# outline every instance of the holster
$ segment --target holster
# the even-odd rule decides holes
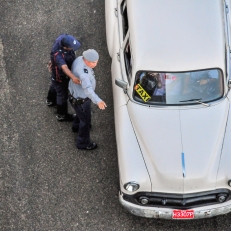
[[[82,104],[90,98],[84,98],[86,99],[81,98],[77,98],[77,99],[74,97],[69,93],[69,99],[70,103],[74,106],[77,105],[81,105]]]

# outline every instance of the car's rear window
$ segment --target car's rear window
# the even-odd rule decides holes
[[[218,99],[222,97],[224,92],[223,87],[223,77],[221,69],[208,69],[206,70],[201,70],[188,72],[174,73],[159,72],[149,71],[138,71],[136,75],[134,87],[134,100],[147,104],[173,105],[192,104],[203,102],[210,102]]]

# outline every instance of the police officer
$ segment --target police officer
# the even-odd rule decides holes
[[[48,92],[46,103],[49,106],[57,105],[57,115],[56,117],[58,121],[72,121],[75,116],[68,114],[68,106],[67,102],[68,98],[68,84],[70,79],[72,79],[73,83],[78,84],[81,82],[75,75],[71,73],[71,66],[74,61],[76,57],[75,52],[80,47],[80,43],[73,36],[66,34],[62,34],[56,39],[54,43],[50,54],[51,64],[51,80],[52,82]]]
[[[90,49],[83,52],[83,56],[78,57],[74,62],[72,66],[72,73],[80,78],[81,83],[80,85],[76,84],[71,80],[69,83],[69,99],[71,104],[75,110],[77,116],[76,117],[73,122],[72,129],[74,132],[78,132],[78,136],[77,140],[76,145],[78,149],[82,149],[91,150],[97,148],[97,144],[91,141],[90,138],[91,114],[91,101],[96,104],[97,104],[99,108],[103,110],[106,106],[105,102],[100,99],[98,95],[94,91],[96,86],[96,82],[94,73],[93,68],[97,65],[99,57],[98,53],[94,49]]]

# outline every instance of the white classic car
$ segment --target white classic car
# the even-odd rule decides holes
[[[105,0],[106,33],[108,50],[113,62],[111,67],[114,101],[115,124],[120,182],[119,199],[122,205],[134,215],[146,217],[172,219],[190,219],[205,218],[227,213],[231,211],[231,134],[230,89],[231,85],[230,74],[230,49],[231,37],[230,28],[231,1],[217,0]]]

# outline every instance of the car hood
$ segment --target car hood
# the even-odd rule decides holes
[[[152,186],[152,191],[158,192],[179,193],[191,193],[201,191],[214,190],[216,187],[216,181],[226,124],[229,107],[229,101],[225,99],[219,103],[207,107],[200,105],[185,107],[172,107],[161,108],[142,106],[133,102],[129,101],[128,106],[129,115],[141,149],[142,154],[151,178]]]

